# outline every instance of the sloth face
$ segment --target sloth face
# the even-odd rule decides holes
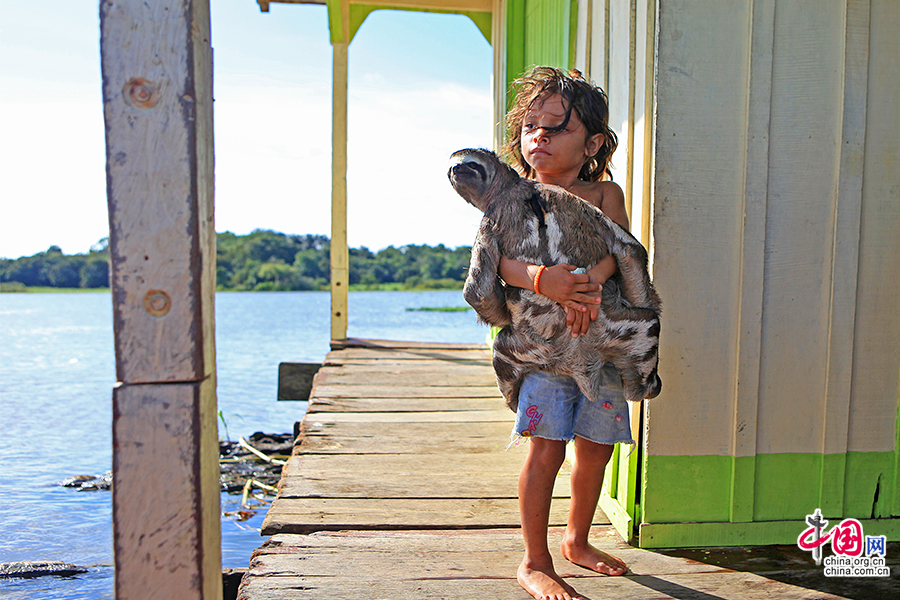
[[[493,153],[479,149],[464,149],[451,154],[448,176],[452,185],[459,195],[484,213],[488,203],[488,197],[487,192],[492,185],[499,161]]]

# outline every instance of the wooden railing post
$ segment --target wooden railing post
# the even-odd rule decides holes
[[[116,599],[165,598],[216,600],[222,597],[214,329],[215,233],[213,220],[212,57],[208,0],[102,0],[100,6],[103,95],[106,136],[111,273],[118,386],[113,391],[113,522],[116,577]]]
[[[348,327],[349,255],[347,233],[347,159],[348,133],[347,129],[348,85],[348,52],[349,40],[333,43],[333,82],[332,189],[332,235],[330,248],[331,266],[331,340],[346,339]]]

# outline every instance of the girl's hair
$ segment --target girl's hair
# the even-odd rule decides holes
[[[534,178],[534,169],[525,161],[521,149],[521,131],[525,116],[536,103],[541,103],[554,94],[560,94],[566,112],[563,122],[558,126],[544,129],[550,134],[564,130],[568,123],[573,109],[585,125],[588,137],[602,132],[605,140],[600,150],[586,161],[578,177],[584,181],[599,181],[607,173],[612,180],[610,159],[617,146],[617,137],[608,124],[609,113],[607,97],[604,91],[588,82],[578,70],[572,70],[568,75],[559,69],[539,65],[525,75],[514,81],[510,91],[515,94],[515,103],[507,114],[507,142],[503,149],[504,155],[525,177]]]

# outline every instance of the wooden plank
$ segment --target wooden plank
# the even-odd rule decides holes
[[[318,412],[312,409],[303,420],[309,421],[312,426],[329,423],[368,423],[372,424],[389,423],[461,423],[508,422],[511,428],[515,415],[505,406],[501,408],[472,411],[398,412],[394,413],[370,413],[366,412],[340,413]]]
[[[388,572],[407,570],[400,577],[422,570],[429,562],[442,565],[448,573],[456,570],[454,563],[466,563],[465,572],[475,577],[510,578],[521,559],[523,547],[521,531],[517,529],[474,529],[458,531],[448,530],[321,532],[306,535],[276,534],[255,552],[249,568],[255,575],[264,570],[271,574],[279,573],[278,563],[269,559],[276,556],[286,557],[284,575],[302,573],[308,576],[338,576],[342,574],[339,561],[333,560],[336,555],[345,556],[354,564],[374,566],[380,558]],[[609,524],[592,526],[590,538],[594,545],[623,559],[628,564],[631,575],[724,572],[722,566],[706,564],[685,558],[638,549],[627,545]],[[566,577],[586,573],[561,558],[557,551],[564,535],[564,527],[551,527],[548,532],[548,541],[560,573]],[[289,565],[300,556],[303,565]]]
[[[343,350],[349,348],[379,348],[391,350],[400,349],[438,349],[455,350],[486,349],[485,344],[479,343],[449,343],[445,342],[389,340],[358,338],[349,338],[344,340],[336,339],[331,341],[331,346],[332,350]]]
[[[523,600],[522,591],[514,579],[497,580],[485,579],[470,579],[457,575],[457,579],[428,580],[388,580],[376,577],[304,577],[300,576],[256,577],[245,577],[240,589],[240,599],[245,600],[321,600],[325,598],[340,598],[344,600],[396,600],[400,598],[434,599],[441,598],[489,598],[499,600]]]
[[[307,533],[319,531],[335,531],[463,529],[518,528],[520,523],[518,501],[514,496],[509,498],[459,498],[425,499],[382,498],[374,501],[370,498],[290,498],[280,497],[267,514],[262,527],[262,535],[273,535],[279,533]],[[553,526],[564,526],[568,516],[569,498],[556,498],[551,504],[550,521]],[[609,523],[602,511],[598,511],[597,524]]]
[[[430,577],[420,572],[402,579],[361,578],[357,576],[326,577],[279,576],[251,578],[241,587],[243,600],[276,599],[309,600],[327,597],[339,597],[345,600],[392,600],[409,597],[422,599],[471,598],[490,598],[498,600],[522,600],[524,592],[514,579],[474,578],[458,573],[442,578]],[[768,600],[841,600],[840,597],[773,581],[757,575],[736,572],[659,577],[649,575],[616,577],[590,576],[583,571],[577,576],[568,576],[570,582],[584,598],[627,598],[631,600]]]
[[[900,319],[896,301],[900,296],[900,279],[897,275],[896,256],[900,255],[900,216],[897,211],[900,194],[900,152],[897,147],[900,136],[900,105],[895,101],[900,95],[900,64],[892,58],[897,56],[899,39],[895,32],[900,28],[900,4],[883,2],[872,2],[867,110],[867,121],[875,124],[866,131],[866,157],[881,157],[881,160],[866,160],[864,167],[864,190],[861,238],[867,241],[860,246],[860,259],[856,332],[857,339],[865,340],[866,354],[854,358],[854,384],[848,448],[851,452],[894,452],[893,486],[881,486],[886,495],[876,516],[887,515],[900,516],[900,444],[897,440],[898,393],[900,372],[896,367],[900,362]],[[870,402],[871,398],[881,398],[882,402]]]
[[[318,552],[329,554],[345,552],[384,552],[403,557],[429,551],[469,552],[475,549],[483,549],[487,545],[499,552],[521,551],[523,547],[521,531],[503,528],[495,530],[466,530],[462,531],[428,530],[382,532],[375,531],[361,532],[323,532],[306,535],[282,534],[271,536],[256,553],[304,552],[311,554]],[[632,548],[625,543],[621,539],[609,525],[597,525],[592,528],[590,539],[600,547],[613,549],[617,552]],[[547,531],[551,547],[560,545],[565,528],[552,527]],[[657,553],[633,549],[651,555]],[[311,569],[310,574],[324,574]],[[672,559],[680,562],[685,559]]]
[[[404,366],[386,367],[378,369],[362,365],[354,365],[353,370],[346,367],[325,367],[317,375],[311,397],[315,397],[318,390],[324,390],[333,385],[370,385],[374,387],[389,385],[405,386],[418,385],[425,387],[497,387],[493,368],[489,366],[456,365],[435,371],[434,365],[417,362],[407,362]]]
[[[493,378],[493,369],[489,358],[466,361],[441,362],[438,369],[433,361],[413,361],[369,360],[352,362],[352,369],[345,365],[334,363],[323,365],[320,377],[357,378],[362,376],[375,374],[381,377],[386,377],[396,374],[412,374],[426,372],[435,377],[446,377],[449,372],[455,375],[483,375],[489,379]],[[340,360],[341,355],[335,354],[327,355],[334,361]]]
[[[394,399],[400,401],[407,399],[440,398],[440,399],[455,398],[481,399],[486,398],[500,398],[501,395],[496,385],[443,386],[433,385],[391,385],[388,381],[380,384],[364,385],[339,385],[317,386],[315,403],[319,403],[322,399],[337,398],[368,399]]]
[[[356,455],[293,455],[283,470],[279,498],[302,497],[333,498],[449,498],[516,497],[518,477],[524,457],[522,453],[500,451],[480,454],[408,454],[392,455],[378,454]],[[558,497],[569,496],[568,470],[564,467],[557,479],[554,493]]]
[[[342,367],[325,369],[316,376],[316,386],[321,389],[333,385],[370,385],[375,386],[394,385],[405,386],[416,384],[426,387],[456,386],[460,387],[477,386],[496,386],[493,368],[489,366],[476,366],[466,365],[450,367],[436,372],[433,365],[413,364],[403,368],[383,369],[367,368],[355,368],[350,371]]]
[[[356,412],[419,412],[440,409],[447,411],[471,411],[483,408],[485,399],[491,396],[483,396],[478,398],[453,396],[449,395],[445,397],[397,398],[390,397],[382,398],[375,397],[369,398],[334,398],[326,399],[320,398],[316,400],[314,413],[351,411]],[[498,391],[496,400],[500,405],[505,406]]]
[[[469,423],[381,423],[377,431],[367,430],[361,431],[356,423],[330,423],[315,427],[303,423],[301,440],[294,450],[306,454],[357,454],[362,453],[375,454],[432,453],[440,451],[469,453],[502,450],[508,443],[512,423],[500,422],[480,423],[476,429]],[[510,452],[519,452],[519,449],[510,449]]]
[[[844,24],[843,107],[838,184],[835,202],[834,246],[832,250],[831,297],[828,330],[827,376],[823,416],[823,440],[821,451],[824,455],[844,454],[848,451],[852,388],[857,341],[855,329],[859,275],[860,234],[863,188],[863,165],[865,161],[865,142],[868,66],[870,48],[869,31],[870,3],[866,0],[857,0],[846,3],[846,20]],[[845,506],[846,459],[832,461],[824,460],[820,482],[819,506],[824,514],[856,514],[853,509]],[[851,494],[855,485],[849,485]]]
[[[364,374],[377,374],[382,377],[387,377],[394,374],[412,374],[426,371],[436,377],[446,376],[447,372],[457,375],[486,375],[488,379],[493,378],[493,369],[490,358],[485,358],[468,361],[440,362],[440,368],[435,368],[435,362],[426,360],[420,361],[398,361],[384,360],[354,361],[352,370],[341,364],[325,364],[320,370],[321,376],[328,378],[335,377],[339,378],[346,377],[357,378]],[[340,359],[343,354],[331,353],[327,356],[334,360]]]
[[[747,104],[744,115],[748,132],[744,160],[745,177],[744,216],[741,233],[740,280],[740,306],[736,315],[739,325],[736,329],[737,360],[735,364],[736,385],[734,392],[735,413],[731,425],[734,429],[731,442],[731,451],[734,456],[753,456],[756,452],[764,279],[767,190],[769,162],[769,127],[771,103],[775,8],[774,0],[754,2],[750,15],[752,23]],[[732,522],[752,521],[755,474],[755,463],[747,461],[735,461],[735,473],[731,482],[731,499],[730,518]]]
[[[392,360],[386,358],[383,366],[388,368],[413,369],[417,367],[424,367],[423,371],[431,368],[430,361],[421,358],[417,359],[409,357],[402,357]],[[344,367],[352,366],[365,368],[373,365],[373,358],[332,357],[329,353],[330,359],[326,359],[325,366]],[[485,364],[485,360],[477,357],[465,357],[457,359],[448,359],[445,363],[457,365],[479,366]]]
[[[648,426],[653,433],[646,440],[649,455],[726,455],[732,443],[734,407],[728,399],[734,397],[738,308],[742,299],[739,294],[740,269],[735,260],[741,256],[740,235],[743,219],[747,141],[746,118],[751,22],[751,3],[703,5],[692,2],[677,5],[658,3],[658,61],[653,188],[654,285],[667,306],[667,315],[678,315],[678,326],[662,325],[666,329],[660,340],[660,375],[667,386],[657,401],[647,403]],[[707,165],[688,182],[683,177],[690,165]],[[682,253],[689,246],[694,257],[687,259]],[[703,269],[697,269],[696,256],[702,256]]]
[[[281,362],[278,367],[278,386],[277,399],[288,401],[305,401],[309,399],[313,386],[315,376],[321,367],[321,363],[295,363]]]
[[[441,348],[401,349],[349,348],[338,353],[329,353],[325,361],[325,365],[334,365],[365,361],[378,360],[380,365],[382,360],[389,365],[393,361],[419,360],[438,361],[478,361],[474,364],[479,364],[490,360],[490,352],[486,349],[478,349],[474,348],[458,350]]]

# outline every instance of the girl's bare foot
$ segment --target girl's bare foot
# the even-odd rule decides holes
[[[599,550],[590,544],[580,545],[563,540],[561,551],[564,558],[577,565],[604,575],[616,576],[625,574],[628,569],[626,564],[620,559]]]
[[[552,564],[546,566],[540,565],[529,566],[524,559],[517,570],[517,580],[523,588],[537,600],[574,600],[580,598],[573,588],[564,582],[560,576],[554,570]]]

